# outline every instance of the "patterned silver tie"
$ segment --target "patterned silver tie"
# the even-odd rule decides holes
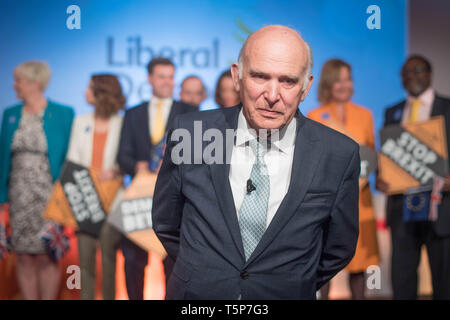
[[[255,139],[248,141],[256,157],[256,159],[251,172],[250,179],[253,186],[257,188],[252,191],[246,193],[239,214],[239,222],[241,234],[246,260],[248,259],[256,247],[263,235],[266,229],[266,223],[269,197],[270,193],[270,180],[266,164],[264,160],[264,154],[268,151]]]

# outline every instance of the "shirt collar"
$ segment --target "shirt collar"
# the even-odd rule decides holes
[[[417,97],[410,96],[409,95],[407,99],[409,103],[412,103],[414,100],[419,99],[423,104],[427,104],[431,105],[434,99],[435,94],[434,91],[431,86],[430,87]]]
[[[280,130],[278,135],[273,135],[271,139],[272,146],[275,146],[278,151],[282,152],[287,153],[289,148],[294,146],[296,137],[297,119],[294,115],[294,117],[289,124]],[[250,130],[251,128],[248,123],[243,113],[243,111],[241,108],[238,119],[238,123],[236,135],[236,139],[235,146],[241,146],[246,145],[249,140],[256,139],[256,133],[254,130]]]
[[[166,98],[158,98],[154,96],[153,96],[150,101],[150,104],[156,106],[156,105],[158,101],[162,101],[163,102],[163,106],[171,105],[173,101],[173,99],[172,97]]]

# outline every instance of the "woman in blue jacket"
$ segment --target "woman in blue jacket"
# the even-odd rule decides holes
[[[58,177],[67,152],[74,112],[72,108],[57,104],[46,99],[43,93],[50,79],[50,70],[45,62],[29,61],[17,66],[14,71],[14,88],[18,98],[22,103],[6,109],[3,114],[0,141],[0,204],[9,203],[12,245],[14,251],[17,255],[17,274],[19,286],[24,299],[57,299],[60,279],[58,265],[52,261],[45,248],[44,243],[39,234],[45,223],[42,214],[52,190],[53,183]]]

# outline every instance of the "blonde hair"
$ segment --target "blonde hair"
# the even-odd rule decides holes
[[[43,61],[28,61],[18,65],[13,72],[18,74],[24,77],[30,82],[36,81],[40,83],[41,90],[44,91],[50,81],[51,73],[50,69],[47,63]]]
[[[322,68],[318,88],[318,99],[321,103],[325,104],[331,102],[331,92],[333,84],[339,81],[339,76],[340,72],[343,67],[347,68],[351,77],[351,66],[346,62],[342,60],[338,59],[333,59],[326,61]]]

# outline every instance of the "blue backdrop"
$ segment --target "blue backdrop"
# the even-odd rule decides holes
[[[1,45],[0,110],[17,102],[12,86],[14,67],[21,62],[32,59],[47,60],[52,70],[52,77],[46,95],[55,101],[73,106],[78,114],[89,112],[92,108],[84,101],[84,92],[92,73],[107,71],[120,74],[129,107],[150,96],[150,88],[146,81],[146,65],[153,54],[171,57],[176,65],[177,98],[181,80],[188,74],[198,74],[207,85],[210,97],[201,109],[215,108],[214,89],[218,75],[236,59],[241,46],[248,33],[268,24],[283,24],[297,29],[313,48],[315,81],[311,93],[299,109],[304,113],[317,106],[317,88],[320,69],[328,58],[339,57],[352,64],[355,87],[354,102],[369,107],[374,113],[377,129],[382,125],[383,110],[386,106],[398,101],[404,96],[399,73],[401,65],[405,58],[407,45],[406,0],[319,0],[311,1],[263,0],[215,1],[183,0],[161,1],[137,0],[130,1],[104,0],[74,1],[21,1],[2,0],[0,6]],[[67,7],[74,4],[81,8],[81,30],[70,30],[66,27]],[[366,21],[370,15],[365,11],[369,5],[378,5],[381,10],[381,29],[367,29]]]

